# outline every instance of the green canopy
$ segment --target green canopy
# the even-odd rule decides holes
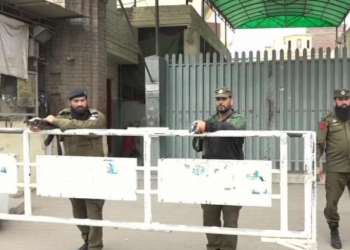
[[[350,9],[350,0],[209,0],[209,1],[227,21],[232,26],[236,29],[276,28],[328,27],[339,27],[346,17]]]

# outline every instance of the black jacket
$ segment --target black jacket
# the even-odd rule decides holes
[[[198,152],[203,152],[202,159],[235,159],[240,160],[244,159],[243,149],[244,141],[244,137],[194,137],[192,145],[194,149]],[[236,112],[234,112],[228,117],[221,122],[218,113],[209,118],[206,122],[206,132],[213,132],[223,130],[246,130],[246,120],[243,116]]]

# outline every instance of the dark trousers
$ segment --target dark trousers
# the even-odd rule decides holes
[[[85,219],[102,220],[103,218],[102,214],[105,201],[104,200],[86,199],[80,199],[72,198],[70,200],[72,204],[73,213],[73,217],[79,219]],[[88,250],[103,250],[103,228],[101,227],[77,226],[81,232],[82,237],[85,242],[88,242],[89,245]]]
[[[239,214],[241,207],[236,206],[218,205],[212,205],[202,204],[203,216],[203,226],[209,226],[222,227],[221,219],[221,211],[223,214],[223,227],[236,228],[238,227],[238,222]],[[238,236],[234,235],[225,235],[211,234],[207,234],[207,238],[208,242],[207,247],[208,250],[213,250],[217,249],[224,250],[236,250],[237,246]]]
[[[324,210],[324,214],[327,221],[331,228],[333,227],[337,227],[340,219],[338,211],[338,203],[346,187],[347,187],[350,192],[350,173],[345,173],[327,172],[326,177],[325,185],[326,195],[326,206]]]

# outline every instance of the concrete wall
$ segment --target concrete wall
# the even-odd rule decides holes
[[[138,63],[138,50],[136,46],[137,42],[133,36],[127,23],[124,17],[122,12],[108,8],[107,11],[107,53],[114,57],[119,64],[134,64]],[[138,34],[137,29],[134,28],[134,33],[137,39]]]
[[[160,6],[159,11],[160,9],[160,24],[162,27],[167,26],[186,26],[191,29],[190,32],[192,32],[193,42],[186,41],[187,33],[185,30],[185,54],[188,53],[188,54],[199,53],[199,35],[203,37],[208,43],[220,53],[229,53],[228,49],[225,46],[215,34],[209,26],[193,7],[189,5],[175,5],[173,6]],[[139,28],[144,27],[155,27],[155,20],[154,15],[155,11],[154,7],[137,7],[130,10],[130,17],[132,21],[132,25]]]
[[[222,53],[229,54],[229,50],[225,47],[224,43],[220,40],[209,26],[203,19],[196,11],[195,9],[191,8],[191,25],[192,29],[198,32],[198,34],[202,36],[218,53]]]

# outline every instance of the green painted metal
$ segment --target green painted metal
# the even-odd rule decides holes
[[[207,2],[211,3],[230,24],[237,29],[275,28],[317,27],[339,27],[346,17],[350,9],[350,0],[265,0],[208,0]]]
[[[191,122],[197,119],[205,119],[216,112],[214,90],[222,85],[232,88],[235,101],[234,108],[246,117],[249,130],[316,130],[320,119],[327,112],[333,109],[332,91],[336,88],[345,87],[350,88],[350,64],[346,48],[344,50],[326,51],[320,50],[318,56],[314,49],[310,51],[296,52],[294,60],[290,51],[286,55],[281,50],[279,61],[275,51],[269,56],[267,52],[254,54],[250,53],[235,54],[232,62],[224,62],[223,56],[213,55],[210,63],[211,56],[207,53],[205,61],[202,54],[195,56],[166,56],[167,66],[167,81],[165,91],[161,94],[166,96],[165,107],[160,116],[165,120],[165,126],[175,129],[188,129]],[[273,138],[267,139],[251,138],[246,140],[245,149],[245,155],[247,159],[271,159],[278,167],[279,155],[279,141]],[[161,143],[161,157],[176,157],[194,158],[201,156],[192,150],[190,138],[168,138]],[[303,156],[303,144],[301,139],[291,138],[289,152],[291,163],[290,171],[301,171]],[[330,55],[334,55],[333,60]]]

